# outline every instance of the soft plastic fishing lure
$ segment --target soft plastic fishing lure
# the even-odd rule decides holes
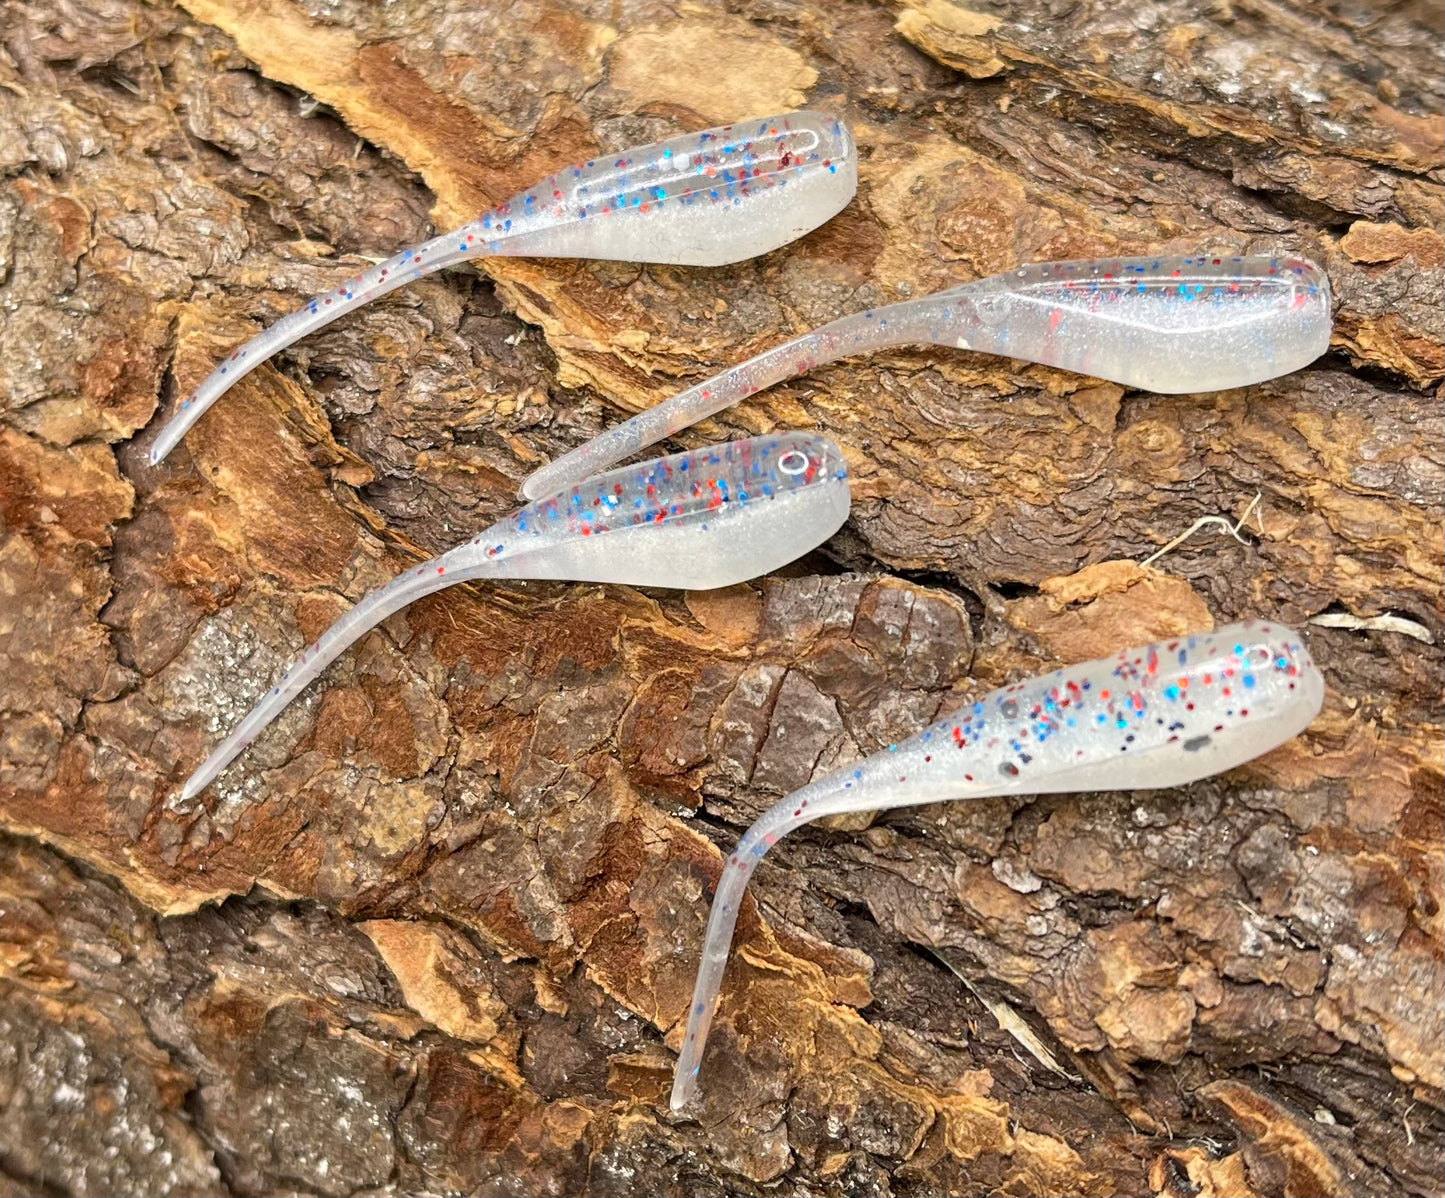
[[[839,813],[999,795],[1173,787],[1189,783],[1241,764],[1289,740],[1309,725],[1322,705],[1324,681],[1297,633],[1277,624],[1246,622],[1133,650],[1003,688],[937,722],[910,739],[811,783],[770,808],[748,829],[725,864],[715,895],[671,1096],[671,1109],[680,1110],[693,1094],[744,890],[756,864],[779,838],[809,821]]]
[[[207,377],[162,430],[149,454],[152,464],[164,459],[210,405],[240,378],[290,344],[370,300],[439,269],[486,256],[549,256],[715,266],[741,261],[776,249],[824,223],[849,203],[856,190],[857,153],[847,125],[824,114],[805,111],[706,130],[568,167],[463,227],[397,253],[280,320],[240,348]]]
[[[183,804],[207,786],[325,667],[368,630],[420,597],[460,582],[481,579],[555,579],[697,589],[725,587],[768,573],[820,545],[847,520],[850,500],[844,457],[833,443],[815,435],[795,433],[741,440],[658,459],[613,471],[526,507],[457,548],[425,562],[364,597],[304,652],[186,782],[179,799]]]
[[[892,346],[942,344],[1046,364],[1160,393],[1200,392],[1246,385],[1293,371],[1309,363],[1327,348],[1331,329],[1330,293],[1324,272],[1303,260],[1250,257],[1175,257],[1077,261],[1036,264],[939,293],[851,315],[778,346],[682,392],[616,426],[530,475],[521,488],[526,498],[547,493],[607,467],[782,380],[843,357]]]

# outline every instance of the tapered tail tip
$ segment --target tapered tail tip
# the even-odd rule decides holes
[[[564,489],[576,474],[586,475],[586,469],[568,476],[566,481],[559,485],[556,480],[562,476],[556,469],[557,463],[565,459],[559,458],[540,468],[524,479],[519,490],[519,498],[526,503],[534,502],[546,498]]]
[[[188,428],[181,428],[178,432],[175,427],[175,418],[164,427],[149,451],[147,456],[150,465],[155,466],[162,462],[181,440]]]
[[[199,776],[200,770],[190,776],[182,787],[177,800],[177,805],[186,805],[200,793],[206,786],[208,780]]]
[[[682,1112],[692,1099],[696,1091],[696,1070],[689,1074],[680,1074],[676,1077],[669,1100],[669,1107],[672,1113],[677,1114]]]

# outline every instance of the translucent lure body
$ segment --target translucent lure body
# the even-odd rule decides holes
[[[293,342],[383,294],[442,268],[486,256],[548,256],[714,266],[745,260],[780,247],[824,223],[849,203],[856,190],[857,151],[846,125],[830,116],[804,111],[703,131],[570,166],[461,228],[403,250],[283,318],[236,351],[203,381],[164,427],[149,453],[152,464],[164,459],[205,410],[237,380]]]
[[[1172,787],[1186,784],[1241,764],[1293,738],[1311,723],[1323,703],[1324,681],[1297,633],[1276,624],[1247,622],[1140,648],[1038,677],[993,692],[899,744],[813,782],[770,808],[749,828],[726,863],[716,890],[671,1096],[671,1109],[680,1110],[693,1095],[743,893],[757,862],[778,839],[807,822],[832,814],[1001,795]]]
[[[653,460],[600,475],[566,491],[527,506],[461,546],[417,566],[363,598],[304,652],[187,781],[180,796],[183,803],[201,791],[331,662],[363,634],[416,599],[459,582],[481,579],[556,579],[695,589],[725,587],[768,573],[820,545],[847,520],[850,504],[845,462],[835,444],[819,436],[797,433],[741,440]]]
[[[1197,257],[1096,260],[1037,264],[931,295],[848,316],[761,354],[688,389],[635,416],[534,472],[522,485],[524,497],[547,493],[621,460],[784,379],[847,356],[893,346],[939,344],[1032,361],[1160,393],[1202,392],[1259,382],[1303,367],[1327,349],[1331,328],[1330,290],[1323,271],[1298,259]]]

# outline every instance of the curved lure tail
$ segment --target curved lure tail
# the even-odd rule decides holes
[[[775,804],[748,829],[725,864],[714,897],[670,1099],[671,1109],[680,1111],[694,1095],[742,897],[757,862],[784,834],[825,815],[986,796],[1178,786],[1230,769],[1302,733],[1321,708],[1324,680],[1298,635],[1283,626],[1250,621],[1121,653],[996,690],[902,743],[825,776]]]
[[[1117,259],[1036,264],[929,296],[851,315],[776,347],[669,398],[538,469],[523,482],[522,493],[530,498],[587,476],[783,380],[844,357],[892,346],[942,344],[1054,366],[1165,394],[1208,391],[1256,383],[1301,368],[1327,349],[1331,328],[1329,283],[1320,268],[1298,259],[1194,257]]]
[[[419,598],[462,580],[465,575],[447,577],[447,554],[424,563],[365,596],[306,649],[232,731],[214,749],[185,782],[178,800],[183,805],[206,788],[326,667],[369,630]]]
[[[356,275],[328,293],[314,297],[305,306],[283,317],[230,354],[182,403],[157,436],[148,454],[150,464],[159,464],[175,448],[210,406],[239,380],[290,345],[327,324],[385,294],[419,278],[478,256],[471,248],[476,236],[464,228],[402,251]]]
[[[804,111],[706,130],[584,162],[558,172],[467,225],[396,254],[286,316],[234,352],[206,378],[161,430],[149,453],[151,464],[164,460],[205,411],[238,379],[300,338],[397,287],[449,266],[486,256],[552,256],[712,266],[745,260],[784,245],[828,220],[850,201],[856,189],[856,148],[845,124],[828,115]]]

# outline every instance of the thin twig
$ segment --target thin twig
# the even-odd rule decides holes
[[[1238,521],[1231,524],[1226,518],[1219,516],[1204,516],[1196,520],[1188,529],[1141,562],[1141,566],[1148,566],[1182,544],[1203,528],[1213,526],[1230,535],[1243,544],[1249,544],[1239,533],[1251,514],[1260,505],[1262,494],[1257,492]],[[1262,512],[1261,508],[1258,520],[1261,536],[1265,535]]]

